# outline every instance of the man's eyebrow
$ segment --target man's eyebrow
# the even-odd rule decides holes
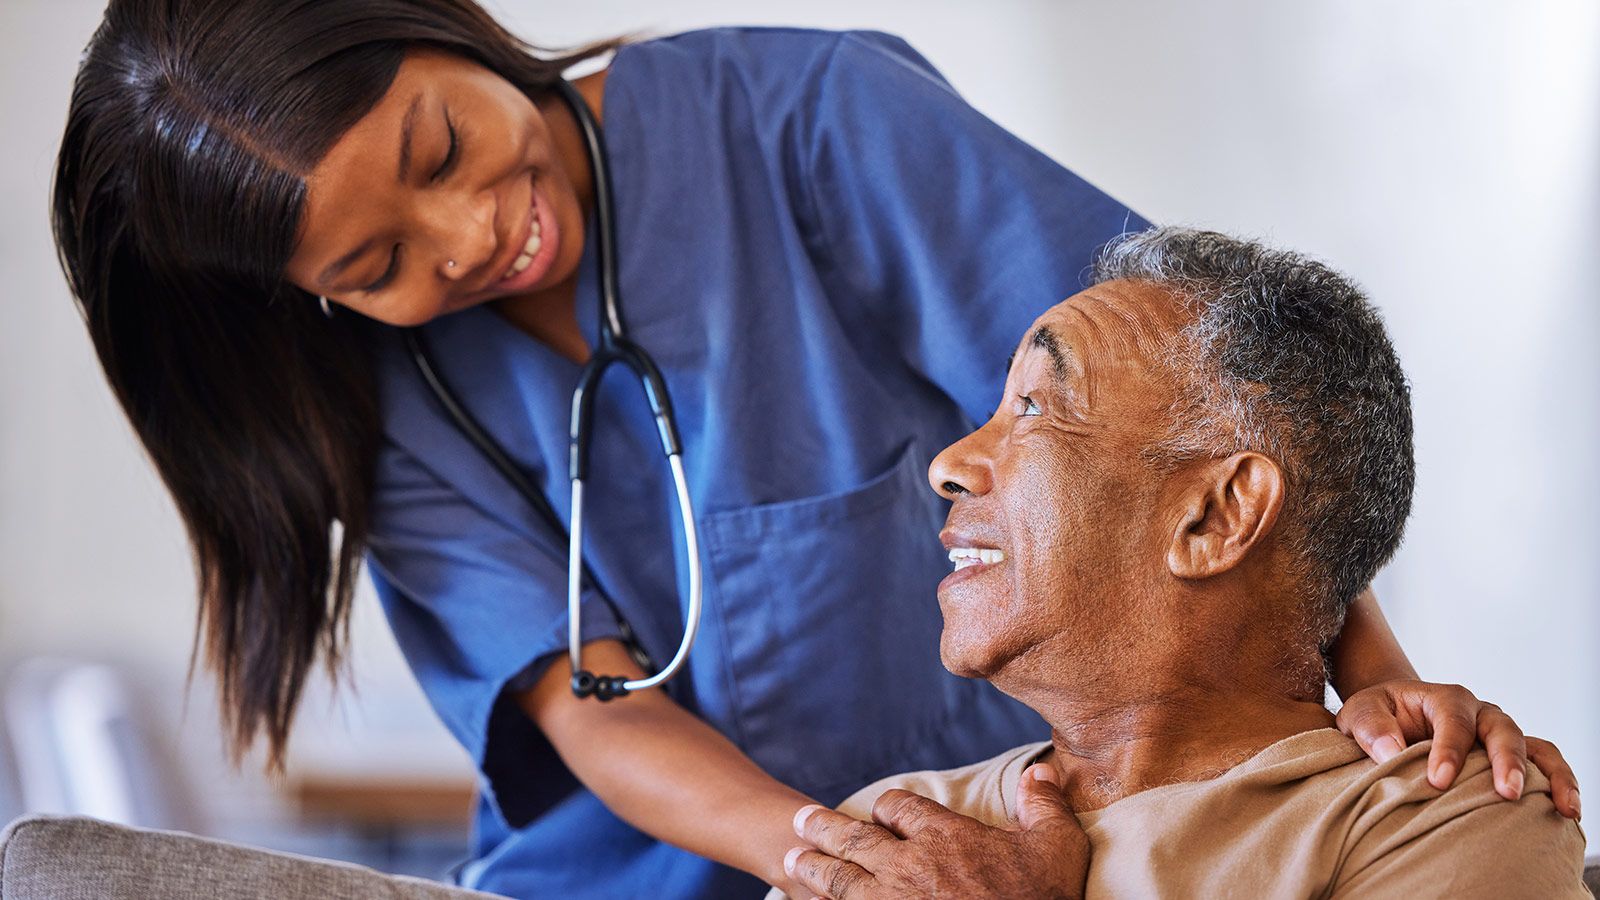
[[[1052,374],[1057,381],[1066,381],[1070,375],[1070,350],[1047,325],[1039,325],[1024,342],[1027,347],[1035,347],[1043,349],[1050,355],[1052,362]],[[1008,376],[1018,353],[1014,349],[1006,361],[1005,371]]]
[[[420,109],[423,94],[419,92],[413,99],[402,120],[401,127],[401,142],[397,177],[400,184],[404,185],[408,179],[408,171],[411,161],[413,132]]]
[[[1052,373],[1057,381],[1066,381],[1070,373],[1069,357],[1070,351],[1053,331],[1047,325],[1040,325],[1032,334],[1029,342],[1031,346],[1044,349],[1050,355],[1052,362]]]

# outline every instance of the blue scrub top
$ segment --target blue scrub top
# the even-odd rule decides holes
[[[782,29],[716,29],[630,45],[618,51],[605,87],[604,126],[615,182],[623,314],[632,338],[658,361],[676,407],[706,572],[703,627],[687,669],[666,687],[675,700],[722,732],[774,777],[828,804],[891,772],[962,765],[1048,734],[1039,717],[985,684],[949,675],[940,665],[936,584],[950,568],[936,537],[947,508],[926,483],[931,457],[985,419],[1000,399],[1005,361],[1034,317],[1081,287],[1081,274],[1102,241],[1146,224],[1127,209],[971,109],[918,53],[891,35]],[[371,568],[397,640],[441,719],[478,761],[485,778],[473,861],[461,871],[464,885],[515,897],[660,898],[761,896],[758,880],[649,839],[616,818],[566,770],[542,736],[502,693],[509,681],[566,651],[566,547],[441,414],[393,333],[382,334],[378,354],[387,438],[378,463]],[[670,659],[683,631],[684,567],[670,477],[637,381],[619,365],[601,386],[586,496],[585,559],[657,663]],[[579,368],[482,307],[443,317],[425,327],[443,374],[566,518],[568,403]],[[586,244],[577,308],[584,334],[598,334],[592,239]],[[606,602],[590,594],[583,605],[585,641],[620,635]]]

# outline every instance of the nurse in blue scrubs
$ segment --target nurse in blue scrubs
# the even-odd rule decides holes
[[[561,67],[530,68],[521,48],[466,0],[388,0],[363,13],[347,3],[283,3],[117,0],[81,74],[58,184],[57,236],[109,377],[180,504],[200,555],[209,658],[223,676],[235,736],[247,741],[260,726],[280,749],[294,698],[269,689],[302,676],[318,647],[337,647],[353,553],[364,550],[395,635],[438,714],[482,768],[483,787],[465,885],[514,897],[736,897],[783,885],[792,813],[894,772],[964,764],[1046,735],[1039,717],[985,685],[943,671],[933,587],[949,568],[936,538],[945,510],[924,477],[932,456],[987,417],[1015,340],[1040,311],[1075,291],[1096,246],[1145,220],[975,112],[913,48],[887,34],[727,28],[621,45],[607,68],[575,83],[604,127],[615,185],[622,303],[631,336],[661,365],[677,409],[706,571],[705,620],[688,668],[665,687],[606,704],[574,698],[567,686],[566,545],[450,424],[419,377],[393,326],[421,326],[447,379],[565,518],[568,396],[597,332],[592,177],[573,117],[547,87]],[[659,662],[671,656],[684,627],[677,506],[637,384],[618,370],[602,385],[586,502],[586,561],[609,597],[584,596],[585,663],[593,672],[643,674],[629,643]],[[1334,653],[1336,686],[1348,697],[1347,724],[1380,756],[1401,733],[1388,708],[1439,708],[1441,765],[1483,737],[1508,795],[1524,761],[1520,732],[1498,710],[1416,678],[1367,594]],[[310,510],[296,556],[263,539],[278,510]],[[105,91],[136,87],[136,103],[98,107],[84,79]],[[338,519],[344,556],[315,553]],[[272,581],[297,565],[322,578]],[[1542,742],[1533,758],[1565,767]]]

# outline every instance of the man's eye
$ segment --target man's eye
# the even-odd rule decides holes
[[[1042,414],[1042,410],[1030,397],[1023,395],[1019,395],[1018,400],[1020,416],[1034,416]]]

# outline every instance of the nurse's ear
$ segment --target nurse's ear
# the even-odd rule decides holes
[[[1187,580],[1204,579],[1227,572],[1239,565],[1253,549],[1264,543],[1277,521],[1284,499],[1285,479],[1281,467],[1272,459],[1257,452],[1240,452],[1225,458],[1197,462],[1174,479],[1182,482],[1171,507],[1173,523],[1166,555],[1166,566],[1174,576]]]

